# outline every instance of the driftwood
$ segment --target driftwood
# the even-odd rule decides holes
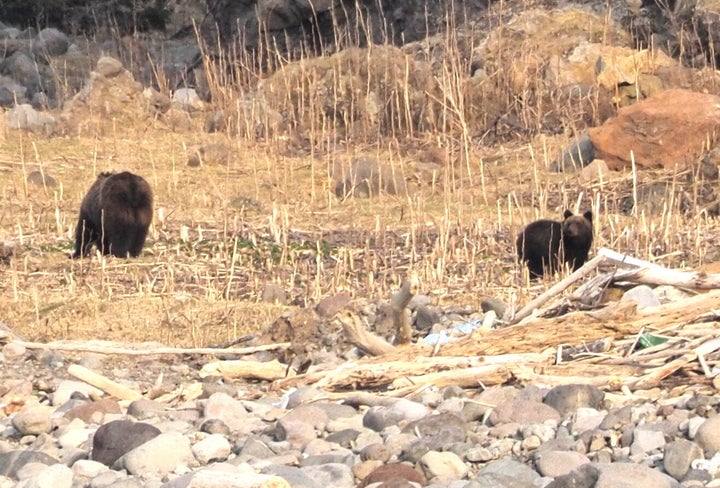
[[[456,385],[469,388],[504,383],[512,379],[551,386],[572,383],[592,384],[607,391],[651,388],[681,369],[698,370],[688,374],[695,378],[707,378],[708,387],[714,374],[708,363],[719,364],[720,339],[716,339],[719,318],[720,290],[713,290],[683,300],[640,310],[633,301],[611,304],[600,309],[573,312],[554,318],[532,317],[527,314],[521,323],[491,331],[479,329],[458,341],[440,346],[436,349],[418,344],[407,348],[390,348],[380,356],[342,365],[334,370],[313,372],[277,381],[274,386],[281,388],[309,384],[324,388],[336,398],[344,397],[352,401],[366,401],[366,397],[352,397],[358,393],[342,393],[354,389],[377,390],[389,396],[411,394],[429,385],[437,386]],[[604,277],[606,283],[619,280],[626,281],[638,275],[683,287],[703,288],[720,282],[719,275],[679,272],[620,256],[622,264],[646,266],[641,270],[618,270]],[[602,262],[617,262],[617,255],[601,250],[598,256],[568,279],[552,288],[542,299],[533,302],[514,318],[521,319],[525,309],[532,311],[573,282],[586,276]],[[636,351],[639,338],[645,333],[668,340],[667,342]],[[561,363],[563,347],[573,345],[574,352]],[[600,349],[587,348],[584,353],[582,344],[603,344]]]
[[[377,356],[391,353],[396,351],[397,349],[382,338],[368,331],[363,325],[361,320],[355,313],[346,310],[338,313],[336,319],[341,323],[344,332],[350,342],[368,355]]]
[[[290,348],[290,342],[240,348],[184,348],[158,347],[154,344],[135,344],[136,349],[127,348],[127,344],[120,345],[116,343],[105,341],[89,341],[85,342],[75,341],[61,341],[49,343],[41,343],[21,341],[15,342],[29,349],[38,349],[71,352],[91,352],[101,354],[113,354],[130,356],[198,354],[203,355],[248,355],[256,352]]]
[[[510,308],[506,313],[505,320],[512,324],[518,323],[530,316],[540,307],[561,293],[571,285],[590,274],[599,266],[605,264],[614,264],[620,266],[632,267],[632,269],[617,270],[596,277],[577,289],[571,296],[571,300],[576,300],[586,303],[594,303],[604,289],[612,283],[627,282],[657,286],[662,285],[668,285],[686,289],[706,290],[720,288],[720,274],[710,274],[703,272],[685,272],[671,269],[605,248],[600,248],[595,257],[569,276],[556,284],[515,313]],[[542,311],[537,313],[542,316]]]
[[[96,387],[109,394],[122,400],[134,401],[143,397],[139,392],[113,381],[106,377],[77,364],[74,364],[68,367],[68,373],[84,382]]]
[[[408,314],[406,308],[414,294],[413,290],[417,285],[417,278],[414,276],[404,280],[399,291],[394,294],[390,300],[390,304],[392,312],[392,318],[396,335],[396,342],[398,345],[409,344],[412,340],[412,330]]]
[[[206,364],[199,373],[201,377],[214,376],[222,376],[229,379],[235,379],[240,378],[258,380],[273,381],[285,377],[287,372],[287,365],[282,364],[276,360],[265,362],[248,361],[238,360],[229,360],[225,361],[218,361]]]
[[[600,248],[597,257],[602,257],[605,263],[610,263],[620,266],[630,267],[633,269],[623,269],[595,277],[573,293],[572,298],[579,299],[600,290],[613,283],[626,282],[656,286],[667,285],[685,289],[700,290],[720,289],[720,274],[710,274],[700,271],[681,271],[668,268],[605,248]]]
[[[580,268],[564,279],[536,298],[512,316],[512,312],[509,308],[505,318],[509,323],[517,323],[532,314],[534,310],[541,306],[549,300],[563,291],[576,282],[590,274],[605,260],[602,256],[597,256],[586,263]]]
[[[280,380],[275,383],[275,388],[284,389],[302,384],[312,384],[332,391],[354,389],[359,387],[379,389],[391,387],[397,389],[428,384],[438,385],[461,385],[467,387],[476,387],[481,384],[490,385],[503,383],[510,379],[509,364],[528,364],[549,365],[553,359],[550,350],[543,353],[511,354],[488,357],[470,357],[456,356],[431,357],[421,356],[389,361],[388,356],[367,359],[353,363],[344,364],[331,371],[312,372]],[[404,352],[413,350],[408,348]]]

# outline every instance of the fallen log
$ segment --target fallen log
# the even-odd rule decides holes
[[[164,347],[153,344],[135,344],[136,349],[129,348],[127,344],[118,345],[118,343],[106,341],[62,341],[47,343],[42,343],[22,341],[15,341],[15,343],[23,346],[28,349],[37,349],[70,352],[89,352],[101,354],[135,356],[158,355],[179,355],[188,354],[211,355],[248,355],[257,352],[289,348],[291,343],[287,342],[250,347],[238,348],[231,347],[227,348],[180,348]]]
[[[464,388],[477,388],[481,386],[493,386],[506,383],[512,376],[507,366],[494,364],[470,368],[431,373],[417,376],[399,377],[390,383],[392,388],[395,389],[421,385],[431,384],[438,388],[442,388],[452,385]],[[333,386],[337,386],[336,382]]]
[[[334,390],[356,389],[360,383],[365,388],[379,389],[384,388],[405,388],[411,385],[433,384],[437,386],[455,384],[471,385],[477,388],[479,380],[487,384],[497,384],[501,375],[504,379],[503,383],[511,378],[507,373],[509,366],[516,363],[542,365],[550,365],[553,359],[552,349],[542,353],[512,354],[482,357],[442,356],[427,357],[421,356],[406,360],[389,361],[384,358],[368,358],[360,362],[343,364],[332,370],[325,370],[289,378],[284,378],[275,382],[274,388],[285,389],[303,384],[309,384]],[[395,384],[395,380],[403,380]]]

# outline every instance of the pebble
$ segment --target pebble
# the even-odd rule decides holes
[[[621,301],[635,300],[638,303],[637,310],[659,306],[661,303],[659,299],[655,294],[652,288],[646,285],[640,285],[632,288],[623,294]]]
[[[679,484],[671,477],[659,471],[640,464],[617,462],[608,464],[598,464],[599,475],[594,488],[679,488]]]
[[[581,453],[573,451],[548,451],[543,453],[536,459],[536,464],[539,473],[543,476],[554,478],[559,476],[566,475],[580,467],[582,465],[590,462],[587,456]]]
[[[430,451],[421,457],[420,464],[427,478],[432,479],[434,478],[443,483],[448,483],[453,480],[462,479],[468,473],[469,469],[459,456],[451,452],[444,452]]]
[[[696,443],[685,439],[678,439],[666,445],[663,460],[663,467],[668,474],[677,480],[682,480],[690,470],[692,462],[697,459],[704,459],[703,451]]]
[[[191,449],[190,440],[179,432],[167,432],[159,435],[126,453],[114,463],[113,467],[126,470],[133,475],[147,476],[151,475],[164,476],[174,471],[179,467],[186,466],[193,464],[195,458]]]
[[[23,409],[12,418],[12,425],[22,436],[31,435],[37,435],[50,432],[52,426],[51,409],[45,406],[35,405]]]

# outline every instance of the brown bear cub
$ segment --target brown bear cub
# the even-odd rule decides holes
[[[587,210],[582,216],[573,214],[570,210],[565,210],[563,222],[548,220],[539,220],[531,223],[517,236],[516,247],[519,260],[528,266],[531,278],[536,278],[559,271],[564,264],[568,264],[574,271],[578,269],[587,261],[588,255],[593,239],[592,212]]]
[[[111,254],[117,257],[137,256],[141,253],[153,215],[153,195],[147,180],[129,172],[101,173],[82,201],[76,232],[75,250],[72,257],[77,258],[88,255],[95,244],[102,254]]]

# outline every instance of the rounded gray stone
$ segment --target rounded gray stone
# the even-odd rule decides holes
[[[709,457],[720,450],[720,415],[716,415],[707,419],[707,420],[700,425],[695,436],[695,441],[703,450],[706,456]]]
[[[664,451],[663,466],[669,475],[678,480],[682,480],[691,468],[692,461],[696,459],[704,459],[703,452],[701,448],[694,442],[684,439],[679,439],[666,445]]]

